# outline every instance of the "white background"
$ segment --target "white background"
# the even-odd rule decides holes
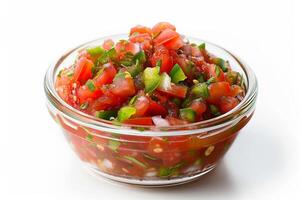
[[[300,47],[295,44],[300,34],[296,27],[299,23],[299,7],[290,0],[250,1],[231,0],[221,1],[191,1],[187,0],[179,1],[117,1],[112,0],[102,1],[50,1],[46,2],[29,0],[25,1],[0,0],[0,102],[0,124],[0,199],[6,200],[11,199],[126,199],[130,200],[187,199],[264,199],[300,199],[300,161],[299,100],[300,96],[299,59],[296,54]],[[163,189],[146,189],[110,184],[89,175],[84,171],[65,141],[57,126],[49,116],[45,108],[45,99],[43,89],[43,78],[47,67],[65,51],[79,44],[104,35],[126,32],[137,23],[151,26],[160,21],[168,21],[176,25],[178,32],[212,41],[233,51],[246,61],[256,72],[259,82],[259,95],[256,112],[252,120],[243,130],[234,145],[221,164],[215,171],[196,182],[178,187]]]

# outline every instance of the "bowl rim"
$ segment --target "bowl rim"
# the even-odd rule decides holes
[[[242,118],[254,110],[256,100],[258,91],[258,85],[256,76],[252,69],[243,61],[233,53],[220,46],[208,41],[193,37],[187,36],[183,36],[190,40],[202,41],[223,51],[233,58],[238,64],[240,68],[244,71],[246,80],[246,94],[240,103],[234,108],[228,112],[216,117],[206,120],[198,122],[190,123],[183,125],[166,126],[144,125],[134,125],[119,123],[117,124],[111,121],[97,118],[74,108],[62,99],[55,90],[54,83],[56,71],[60,65],[69,55],[90,44],[110,38],[119,37],[127,37],[127,34],[117,34],[115,35],[104,36],[84,43],[66,52],[55,62],[48,69],[45,75],[44,82],[44,90],[46,94],[48,109],[53,109],[62,115],[66,118],[79,124],[93,129],[110,132],[129,135],[150,136],[170,136],[170,131],[172,131],[172,135],[184,135],[215,130],[222,128],[234,123],[238,123]]]

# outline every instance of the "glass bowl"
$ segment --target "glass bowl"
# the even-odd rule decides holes
[[[110,38],[116,41],[127,37],[127,35],[115,35],[101,38],[84,44],[66,53],[53,65],[48,70],[45,77],[44,87],[47,98],[47,107],[54,120],[58,123],[72,148],[78,157],[87,168],[96,175],[120,182],[144,186],[167,186],[181,184],[194,180],[215,168],[234,141],[239,132],[248,122],[251,118],[254,112],[257,95],[257,81],[254,73],[248,66],[233,54],[221,47],[206,41],[189,37],[185,37],[191,42],[200,44],[205,41],[208,51],[230,62],[233,70],[240,72],[244,78],[244,85],[246,92],[244,99],[232,110],[220,116],[207,120],[190,124],[165,127],[146,126],[115,124],[109,121],[103,120],[93,117],[73,108],[60,98],[54,87],[55,78],[61,68],[70,66],[76,57],[78,51],[84,48],[102,44],[104,40]]]

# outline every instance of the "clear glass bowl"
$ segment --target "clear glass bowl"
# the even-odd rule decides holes
[[[51,115],[60,126],[68,141],[72,148],[84,165],[96,175],[120,182],[146,186],[165,186],[181,184],[194,180],[215,168],[234,141],[240,130],[248,123],[254,112],[257,95],[257,81],[254,73],[247,65],[234,55],[228,51],[214,44],[198,39],[187,37],[190,42],[199,43],[205,42],[208,51],[224,59],[229,61],[233,69],[239,72],[243,75],[246,92],[244,99],[231,111],[215,118],[191,124],[166,127],[123,125],[116,125],[109,121],[98,119],[73,108],[60,98],[54,87],[55,78],[61,68],[70,66],[73,62],[77,54],[78,50],[88,47],[102,44],[105,39],[110,38],[116,41],[127,37],[127,35],[115,35],[101,38],[84,44],[66,53],[53,65],[48,70],[45,77],[44,87],[47,98],[47,106]]]

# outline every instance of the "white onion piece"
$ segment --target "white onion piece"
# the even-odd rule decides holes
[[[170,125],[168,121],[164,119],[159,116],[155,116],[151,118],[153,119],[152,120],[154,124],[158,127],[163,127],[170,126]]]
[[[159,87],[160,88],[164,90],[167,90],[171,88],[171,78],[168,74],[164,72],[163,74],[162,72],[161,79]]]

